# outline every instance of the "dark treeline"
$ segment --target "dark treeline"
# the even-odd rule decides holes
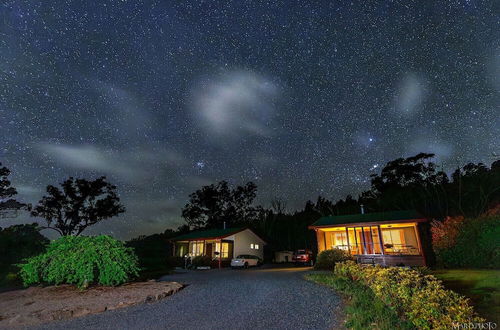
[[[314,233],[306,228],[321,216],[356,214],[360,212],[360,206],[364,206],[365,212],[414,209],[427,217],[439,220],[449,216],[477,217],[493,205],[500,202],[500,161],[496,161],[489,167],[481,163],[470,163],[456,170],[450,175],[439,169],[433,161],[434,154],[421,153],[412,157],[396,159],[387,163],[380,173],[371,176],[371,184],[369,189],[360,193],[357,198],[350,195],[337,201],[332,201],[320,196],[314,201],[307,201],[303,209],[292,212],[286,210],[286,200],[276,199],[271,202],[271,207],[266,209],[260,206],[254,206],[253,202],[258,188],[251,182],[233,189],[229,188],[227,182],[206,186],[191,195],[189,202],[184,208],[182,215],[191,229],[206,228],[221,228],[224,222],[228,227],[246,226],[252,228],[270,243],[267,247],[271,250],[292,250],[300,248],[316,248]]]

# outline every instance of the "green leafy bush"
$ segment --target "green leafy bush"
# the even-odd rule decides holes
[[[483,322],[484,320],[475,314],[467,299],[452,291],[445,289],[439,280],[431,275],[424,275],[416,270],[397,267],[361,266],[352,261],[340,263],[335,267],[334,274],[354,281],[358,281],[371,289],[377,298],[381,300],[388,306],[394,310],[403,318],[408,320],[419,329],[440,329],[449,328],[455,323]]]
[[[351,260],[352,258],[348,251],[343,250],[335,248],[333,249],[323,251],[318,254],[315,266],[315,269],[322,270],[333,270],[336,263],[344,261]]]
[[[27,259],[26,263],[21,264],[21,277],[25,286],[38,283],[57,284],[74,284],[83,289],[92,284],[99,284],[109,286],[114,286],[127,282],[132,278],[138,276],[138,260],[132,249],[125,247],[123,243],[109,236],[102,235],[93,237],[85,237],[65,236],[51,242],[46,252],[40,255]]]
[[[211,258],[208,256],[197,256],[192,259],[192,265],[196,267],[201,266],[210,266],[211,262]]]
[[[435,222],[432,229],[433,235],[433,243],[438,262],[443,266],[451,268],[457,267],[462,268],[491,268],[496,269],[500,268],[500,216],[494,216],[466,219],[462,219],[462,221],[452,221],[459,218],[448,218],[443,223]]]

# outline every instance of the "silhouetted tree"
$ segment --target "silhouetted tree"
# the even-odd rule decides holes
[[[228,227],[238,224],[247,224],[251,223],[259,218],[262,208],[253,206],[252,204],[256,196],[257,187],[254,183],[249,182],[245,185],[231,189],[226,181],[222,181],[217,184],[205,186],[190,195],[189,203],[185,205],[182,211],[182,216],[190,227],[197,228],[222,228],[224,221]]]
[[[71,177],[61,184],[62,190],[57,187],[51,185],[47,186],[47,191],[48,195],[43,197],[35,208],[31,211],[32,216],[45,218],[47,225],[46,229],[51,229],[57,231],[61,236],[74,235],[79,236],[86,228],[99,222],[117,215],[124,212],[125,208],[119,203],[119,198],[115,191],[117,187],[107,182],[105,176],[92,181],[82,179],[75,179]]]
[[[4,218],[11,217],[15,216],[16,212],[17,211],[26,207],[26,205],[17,201],[13,198],[17,193],[16,189],[11,186],[11,182],[7,179],[11,172],[7,167],[2,167],[2,163],[0,163],[0,218]]]

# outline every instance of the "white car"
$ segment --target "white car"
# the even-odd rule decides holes
[[[247,268],[251,266],[259,266],[263,263],[262,262],[259,257],[252,255],[238,255],[237,257],[232,259],[231,262],[231,268]]]

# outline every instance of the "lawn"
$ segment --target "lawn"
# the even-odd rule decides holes
[[[489,321],[500,323],[500,270],[458,269],[444,269],[433,271],[432,274],[441,280],[446,287],[471,299],[471,302],[478,314]]]

